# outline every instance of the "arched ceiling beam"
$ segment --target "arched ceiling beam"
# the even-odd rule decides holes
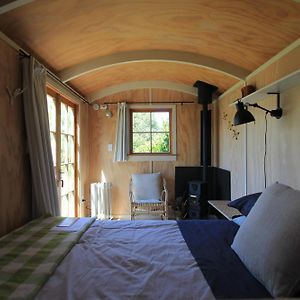
[[[87,100],[91,103],[99,99],[118,93],[130,90],[143,89],[148,88],[152,88],[172,90],[189,94],[196,96],[199,94],[197,88],[183,84],[178,84],[173,82],[165,81],[136,81],[134,82],[128,82],[108,87],[97,91],[88,95],[87,96]]]
[[[69,81],[90,72],[116,65],[135,62],[159,61],[189,64],[196,66],[200,66],[221,72],[238,79],[244,79],[250,72],[247,70],[237,66],[215,58],[188,52],[181,51],[161,50],[147,50],[143,51],[136,51],[117,53],[111,55],[99,57],[73,66],[65,69],[60,72],[59,75],[62,81],[65,82]]]

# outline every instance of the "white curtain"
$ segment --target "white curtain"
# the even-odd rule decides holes
[[[112,184],[108,182],[99,182],[95,183],[91,183],[91,215],[93,216],[97,216],[98,219],[109,219],[112,217],[111,196]]]
[[[23,76],[23,84],[24,92],[23,99],[27,138],[30,158],[33,190],[32,205],[33,217],[37,217],[49,214],[53,216],[59,215],[59,205],[54,172],[51,148],[46,93],[46,69],[34,59],[34,58],[22,58]]]
[[[128,161],[128,148],[129,144],[128,139],[129,139],[128,126],[128,105],[124,102],[122,103],[118,103],[117,125],[116,136],[115,141],[114,162]]]

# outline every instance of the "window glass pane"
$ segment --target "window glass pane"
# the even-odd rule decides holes
[[[56,134],[52,132],[50,134],[51,147],[53,160],[54,166],[56,166]]]
[[[74,136],[75,135],[74,130],[74,121],[75,123],[74,114],[74,109],[72,107],[68,106],[67,123],[67,127],[68,133]]]
[[[56,106],[54,98],[49,95],[47,95],[48,114],[49,119],[49,123],[50,131],[56,132]]]
[[[152,121],[152,125],[151,123],[152,128],[152,132],[168,132],[169,130],[169,112],[152,112],[152,118],[151,116]]]
[[[150,153],[151,151],[150,137],[150,133],[133,133],[133,138],[132,136],[133,141],[133,145],[132,149],[133,153]]]
[[[169,133],[153,133],[152,136],[152,152],[155,153],[169,153],[170,151],[170,137]]]
[[[75,205],[74,192],[70,192],[68,195],[69,205],[69,215],[70,217],[74,217],[75,215]]]
[[[68,143],[67,136],[63,134],[61,136],[61,163],[63,164],[68,162]]]
[[[68,192],[68,172],[67,165],[62,165],[61,168],[61,178],[63,181],[63,187],[61,189],[61,195],[66,195]]]
[[[132,127],[133,125],[132,131],[135,132],[150,132],[150,112],[133,112],[132,115]]]
[[[68,211],[69,213],[69,204],[68,197],[69,196],[65,195],[61,197],[61,215],[64,216],[69,216]]]
[[[70,163],[74,163],[74,154],[75,150],[74,145],[74,137],[72,136],[68,136],[68,162]]]
[[[64,195],[72,191],[74,191],[74,166],[73,164],[70,164],[66,165],[62,165],[61,168],[61,178],[63,181],[63,185],[61,193]]]
[[[68,192],[73,191],[74,189],[74,166],[73,164],[69,164],[68,167],[68,184],[67,188]]]
[[[68,116],[67,105],[63,103],[61,103],[61,132],[64,133],[68,133],[68,127],[67,129],[68,123]]]

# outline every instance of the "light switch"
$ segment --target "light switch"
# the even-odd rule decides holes
[[[112,152],[112,147],[113,149],[112,144],[108,144],[108,151],[111,152]]]

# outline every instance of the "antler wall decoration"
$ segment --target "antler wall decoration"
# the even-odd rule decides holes
[[[15,99],[24,92],[26,88],[22,89],[21,88],[17,88],[13,91],[12,91],[7,87],[6,86],[7,95],[8,93],[10,105],[12,105]]]

